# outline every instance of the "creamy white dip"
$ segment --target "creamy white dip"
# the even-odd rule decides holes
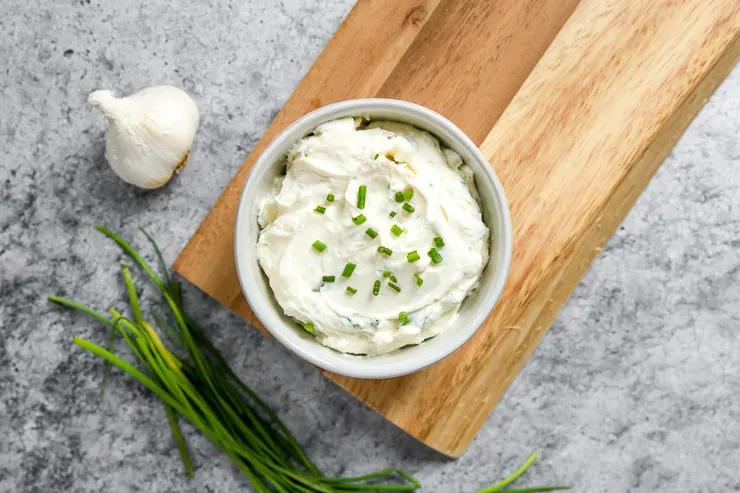
[[[287,173],[276,181],[273,192],[261,201],[257,219],[262,229],[257,244],[258,260],[283,311],[309,328],[321,343],[344,353],[380,355],[408,345],[418,344],[452,327],[461,303],[477,285],[488,258],[489,231],[482,220],[472,173],[456,152],[442,147],[433,135],[406,124],[380,120],[362,126],[359,119],[346,118],[319,125],[313,134],[298,141],[287,154]],[[362,185],[366,186],[365,208],[358,208],[358,193]],[[398,203],[396,193],[413,190],[412,198]],[[349,278],[342,275],[348,262],[357,265]],[[436,264],[428,252],[434,248],[442,259]],[[317,240],[327,246],[322,252],[312,246]],[[379,245],[392,250],[392,255],[377,252]],[[416,251],[420,258],[410,263],[408,253]],[[394,225],[403,230],[399,237],[391,231]],[[376,281],[381,281],[378,296],[373,294]],[[441,238],[445,246],[436,246],[434,238]],[[324,282],[324,276],[334,276],[334,282]],[[378,233],[373,239],[368,229]],[[362,214],[366,222],[355,218]],[[393,278],[383,276],[389,270]],[[326,198],[333,193],[333,203]]]

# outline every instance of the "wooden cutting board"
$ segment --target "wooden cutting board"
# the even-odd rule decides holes
[[[326,375],[400,427],[432,448],[454,457],[462,453],[526,361],[580,279],[698,110],[740,57],[740,1],[731,0],[360,0],[307,74],[175,263],[176,271],[259,328],[239,288],[233,257],[233,229],[239,194],[256,157],[279,131],[310,110],[336,101],[373,96],[403,99],[426,105],[451,119],[478,143],[502,181],[510,202],[514,228],[514,257],[508,284],[498,305],[476,336],[454,355],[422,372],[396,379],[371,381]]]

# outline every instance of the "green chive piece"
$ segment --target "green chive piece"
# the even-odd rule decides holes
[[[394,211],[391,211],[389,215],[390,217],[394,217],[398,214]]]
[[[374,157],[375,160],[377,160],[379,156],[379,154],[376,154]]]
[[[442,237],[438,236],[433,239],[433,241],[436,246],[436,247],[441,248],[445,246],[445,243]]]
[[[378,234],[374,229],[370,228],[369,227],[366,231],[366,234],[372,238],[374,239],[375,238],[379,235]]]
[[[408,203],[404,203],[402,207],[405,211],[409,213],[413,213],[415,210],[415,208],[409,204]]]
[[[413,250],[415,251],[409,252],[407,254],[407,259],[410,263],[418,261],[421,258],[417,250]]]
[[[388,282],[388,286],[395,290],[397,292],[401,292],[401,288],[399,286],[392,282]]]
[[[421,287],[423,283],[423,279],[420,277],[418,273],[415,273],[414,276],[416,280],[416,283],[418,287]]]
[[[304,330],[305,330],[310,333],[314,333],[315,329],[314,324],[310,322],[308,322],[303,325]]]
[[[329,202],[333,202],[335,198],[334,194],[329,193],[326,198],[327,201]]]
[[[391,228],[391,232],[396,236],[400,236],[403,232],[403,230],[398,226],[394,224]]]
[[[413,197],[414,193],[413,189],[409,188],[403,192],[403,196],[405,201],[409,201]]]
[[[377,250],[378,253],[384,254],[390,256],[392,255],[392,250],[388,248],[383,246],[379,246]]]
[[[312,244],[313,248],[314,248],[320,252],[322,252],[327,248],[326,244],[325,244],[318,240],[317,240]]]
[[[383,271],[383,277],[385,278],[389,278],[391,275],[391,271],[387,269]]]
[[[365,207],[366,193],[367,189],[366,185],[362,185],[359,187],[358,194],[357,207],[360,209],[364,209]]]
[[[347,287],[345,291],[353,295],[357,293],[357,290],[351,287]]]
[[[397,277],[393,275],[392,274],[389,278],[391,282],[397,283],[398,281]]]
[[[351,277],[352,274],[356,267],[356,264],[351,263],[347,263],[343,271],[342,276],[347,278]]]
[[[355,225],[359,225],[364,223],[367,219],[365,215],[361,214],[353,218],[352,219],[352,220]]]
[[[405,325],[409,322],[409,318],[407,313],[405,312],[400,312],[398,318],[401,325]]]
[[[326,208],[322,206],[318,205],[314,210],[316,212],[321,213],[319,214],[323,214],[326,212]]]
[[[373,294],[374,296],[378,296],[379,294],[380,286],[381,284],[379,280],[376,280],[374,283],[373,290]]]
[[[442,258],[435,248],[431,248],[428,253],[429,257],[431,257],[432,261],[432,262],[436,264],[441,262]]]
[[[400,191],[398,191],[397,193],[396,191],[395,198],[396,202],[400,202],[399,203],[404,201],[404,193]]]
[[[335,282],[336,277],[334,276],[323,276],[322,279],[323,282]]]

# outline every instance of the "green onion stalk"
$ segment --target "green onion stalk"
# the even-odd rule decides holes
[[[193,465],[178,421],[184,417],[217,447],[230,457],[258,493],[332,493],[413,491],[422,487],[416,479],[402,469],[392,468],[357,477],[334,478],[324,475],[310,459],[278,416],[255,392],[237,377],[197,323],[184,310],[180,284],[170,278],[160,250],[152,238],[144,232],[155,251],[164,276],[160,278],[138,252],[124,240],[104,227],[97,226],[98,230],[117,243],[148,276],[160,292],[171,313],[170,323],[166,318],[152,317],[159,329],[166,332],[179,351],[170,350],[150,322],[144,319],[132,277],[127,267],[122,265],[122,276],[131,307],[131,316],[124,316],[112,307],[106,315],[80,303],[57,296],[49,297],[52,302],[80,310],[108,326],[112,332],[108,350],[80,337],[74,337],[74,343],[107,361],[104,383],[112,364],[129,374],[161,399],[187,474],[193,478]],[[112,351],[116,335],[124,339],[140,363],[136,366],[122,359]],[[525,465],[508,478],[476,493],[491,493],[499,491],[521,475],[533,462],[537,454],[533,454]],[[566,488],[561,485],[508,491],[531,492]],[[182,358],[175,353],[188,355]]]

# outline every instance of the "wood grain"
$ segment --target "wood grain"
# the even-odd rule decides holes
[[[576,1],[442,1],[423,5],[425,17],[417,24],[408,20],[420,6],[409,1],[385,21],[396,48],[366,48],[374,81],[347,78],[355,84],[346,92],[327,74],[330,67],[350,63],[357,46],[348,41],[375,21],[366,16],[379,2],[360,2],[303,81],[295,93],[177,261],[176,270],[223,303],[259,326],[242,298],[233,268],[232,231],[237,199],[249,166],[268,140],[281,128],[319,102],[378,94],[412,100],[437,109],[467,130],[478,142],[502,180],[511,204],[515,235],[514,258],[508,285],[496,309],[471,341],[451,357],[418,374],[382,381],[362,381],[334,375],[330,377],[403,429],[435,449],[454,457],[461,454],[527,359],[588,266],[630,208],[681,132],[740,56],[740,4],[735,0],[583,0],[562,28]],[[318,84],[331,80],[338,85],[327,96]],[[370,36],[369,43],[379,43],[385,38]]]

